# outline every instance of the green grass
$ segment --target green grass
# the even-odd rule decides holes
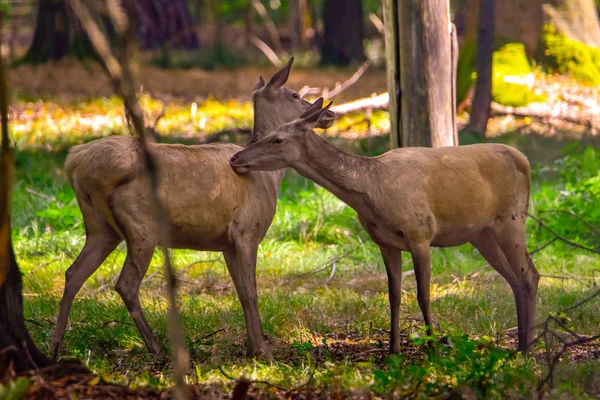
[[[245,358],[245,329],[243,315],[221,255],[180,250],[173,251],[173,261],[181,277],[180,302],[187,342],[194,366],[190,383],[227,383],[217,367],[221,365],[232,375],[267,380],[289,388],[303,383],[313,374],[314,384],[321,387],[376,391],[385,386],[385,374],[399,374],[393,365],[383,365],[384,353],[373,351],[387,348],[389,317],[385,271],[377,249],[356,219],[356,214],[328,192],[289,170],[281,187],[277,215],[258,253],[259,304],[263,325],[274,350],[276,362],[270,364]],[[64,273],[81,249],[85,238],[80,213],[62,168],[69,143],[89,140],[93,135],[84,129],[60,138],[41,129],[51,146],[25,140],[32,131],[17,133],[17,173],[13,201],[13,235],[15,248],[24,277],[25,311],[31,333],[44,352],[48,351],[64,283]],[[166,387],[171,385],[168,359],[149,355],[119,296],[112,290],[125,257],[125,248],[121,245],[89,280],[73,304],[65,341],[66,352],[88,363],[93,370],[113,380],[137,386]],[[458,329],[475,339],[498,341],[505,346],[515,346],[515,336],[505,332],[516,325],[513,297],[506,283],[492,270],[469,244],[455,248],[433,250],[432,311],[444,334]],[[542,278],[539,292],[538,321],[543,321],[549,313],[558,313],[594,291],[592,278],[600,268],[600,259],[593,254],[556,242],[534,256],[534,263],[543,275],[575,276],[583,279]],[[593,179],[588,167],[599,157],[571,148],[571,161],[534,168],[531,211],[563,206],[564,189],[582,178]],[[143,284],[141,300],[146,316],[160,341],[166,343],[166,302],[160,256],[157,252],[147,276],[154,276]],[[449,379],[442,361],[423,358],[420,346],[407,339],[404,349],[415,357],[398,362],[405,368],[433,376],[438,385],[458,385],[463,381]],[[580,392],[592,388],[598,377],[598,360],[566,365],[560,369],[567,386],[560,390]],[[406,335],[422,332],[422,317],[416,301],[414,277],[407,277],[402,285],[401,330]],[[600,315],[597,304],[588,304],[569,316],[574,330],[581,334],[598,334]],[[543,363],[518,359],[510,369],[515,380],[522,371],[529,371],[537,378],[544,372]],[[528,227],[529,250],[537,248],[550,237],[529,220]],[[534,378],[522,382],[515,395],[533,390]],[[228,108],[223,104],[212,104],[216,115]],[[587,236],[577,238],[587,245],[598,245]],[[496,357],[499,353],[472,354],[472,357]],[[406,271],[413,268],[407,254],[404,259]],[[364,153],[376,154],[383,149],[367,148]],[[507,360],[497,362],[498,371],[505,367]],[[575,171],[573,176],[560,172],[561,168]],[[554,227],[577,224],[560,221]],[[106,106],[104,113],[117,112]],[[575,206],[583,204],[577,197]]]

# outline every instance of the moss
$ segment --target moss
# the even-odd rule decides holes
[[[492,75],[492,90],[493,100],[501,104],[511,106],[521,106],[536,101],[543,101],[545,97],[535,94],[525,83],[517,83],[518,79],[513,79],[508,83],[506,76],[522,78],[533,72],[528,61],[523,44],[519,43],[511,43],[501,39],[497,39],[493,56]],[[460,51],[457,70],[457,102],[460,103],[465,97],[469,89],[476,81],[476,40],[469,40],[464,43]]]
[[[569,75],[582,83],[595,86],[600,85],[600,49],[595,48],[573,39],[570,39],[558,32],[554,26],[548,24],[544,26],[541,40],[542,42],[536,58],[545,69],[549,72],[556,72]]]
[[[498,50],[493,55],[493,70],[492,93],[494,101],[500,104],[516,107],[525,105],[532,102],[545,101],[545,96],[536,94],[524,83],[519,83],[517,78],[510,81],[506,77],[524,78],[532,72],[529,62],[526,55],[523,43],[508,43]]]

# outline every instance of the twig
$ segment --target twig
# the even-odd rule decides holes
[[[296,277],[300,277],[312,275],[322,272],[326,270],[333,265],[334,265],[339,261],[357,250],[359,246],[356,246],[340,255],[334,257],[326,263],[321,267],[316,268],[309,271],[297,274]]]
[[[528,213],[527,215],[536,221],[541,226],[548,230],[551,233],[558,239],[572,246],[585,250],[598,254],[600,254],[600,250],[595,249],[584,246],[574,242],[562,236],[557,233],[545,223],[540,219]]]
[[[225,331],[225,328],[221,328],[217,330],[200,338],[200,340],[204,340],[217,334],[223,331]]]
[[[594,234],[600,238],[600,230],[599,230],[589,222],[584,219],[572,211],[570,210],[552,209],[548,209],[550,210],[541,210],[538,212],[543,213],[564,213],[573,217],[581,222],[589,228]]]
[[[264,42],[255,35],[251,35],[250,40],[269,60],[273,65],[277,67],[281,67],[282,63],[276,53]]]
[[[39,265],[28,273],[33,274],[36,272],[36,271],[63,259],[65,257],[63,256],[59,256],[49,261]]]
[[[280,54],[284,54],[285,52],[283,47],[276,27],[274,23],[270,17],[266,9],[260,0],[251,0],[251,4],[262,18],[269,33],[274,46],[276,51],[280,53]],[[287,53],[286,56],[287,59]]]
[[[528,253],[531,256],[539,252],[547,247],[551,244],[555,242],[559,238],[555,237],[553,238],[541,246],[534,250]]]
[[[597,290],[596,292],[584,299],[572,306],[564,310],[563,312],[567,312],[579,307],[587,302],[600,295],[600,290]]]
[[[369,19],[371,22],[375,27],[379,33],[380,35],[384,36],[385,34],[385,29],[384,24],[381,20],[376,14],[372,13],[369,14]]]
[[[288,392],[290,389],[274,384],[268,381],[262,380],[246,380],[248,379],[242,377],[241,380],[244,380],[248,382],[248,385],[257,384],[263,384],[277,389],[281,391]],[[237,380],[234,377],[226,373],[221,365],[219,365],[218,369],[224,376],[230,380]]]
[[[112,81],[115,91],[123,100],[125,106],[130,114],[132,124],[138,136],[146,167],[150,179],[152,200],[156,210],[157,223],[159,227],[166,227],[166,212],[157,192],[157,165],[149,148],[149,142],[146,136],[144,120],[144,113],[137,98],[134,80],[134,67],[133,57],[137,51],[134,43],[136,32],[134,24],[137,10],[135,0],[124,0],[123,5],[124,9],[115,6],[109,15],[116,26],[117,33],[120,49],[121,62],[113,55],[107,40],[87,8],[82,4],[81,0],[68,0],[71,8],[87,34],[96,51],[99,55]],[[168,332],[171,345],[171,352],[175,385],[174,398],[179,399],[187,399],[189,394],[185,380],[185,374],[188,364],[189,356],[184,345],[181,321],[176,299],[177,281],[171,262],[168,247],[169,240],[166,229],[159,229],[162,234],[161,249],[164,255],[164,267],[167,279],[167,296],[169,301],[168,318]]]
[[[33,195],[41,198],[50,202],[53,202],[57,204],[58,208],[62,208],[64,205],[60,202],[53,196],[50,196],[40,192],[38,192],[30,188],[26,188],[25,191]]]
[[[324,100],[328,100],[334,97],[358,81],[359,79],[369,67],[370,63],[369,61],[365,61],[357,71],[353,75],[340,85],[333,90],[323,95]]]

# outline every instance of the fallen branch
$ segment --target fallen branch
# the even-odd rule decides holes
[[[347,114],[352,112],[356,112],[368,109],[375,110],[383,109],[387,109],[389,105],[389,96],[387,92],[367,98],[360,99],[350,102],[332,106],[330,110],[339,115]]]
[[[533,103],[528,106],[520,107],[516,107],[504,106],[492,101],[491,106],[492,112],[496,115],[510,115],[520,117],[528,117],[546,120],[551,119],[560,119],[572,123],[585,125],[589,127],[593,126],[592,120],[581,118],[574,118],[569,114],[561,112],[555,112],[544,110],[543,103]]]

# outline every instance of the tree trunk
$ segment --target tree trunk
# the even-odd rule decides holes
[[[37,349],[29,334],[24,320],[21,275],[13,251],[11,239],[10,209],[12,182],[14,166],[12,151],[10,145],[8,131],[8,97],[6,64],[0,48],[0,119],[1,123],[0,158],[0,377],[6,377],[7,369],[12,365],[15,371],[19,372],[44,367],[51,364],[50,360]],[[0,14],[0,42],[2,42],[2,18]]]
[[[322,64],[347,65],[355,61],[363,61],[365,58],[363,47],[364,32],[363,31],[363,9],[361,0],[324,0],[323,13],[324,31],[322,47]]]
[[[474,99],[473,98],[469,124],[469,129],[484,137],[487,128],[487,124],[490,117],[490,110],[492,98],[492,61],[495,35],[494,30],[494,18],[495,0],[481,0],[479,12],[479,29],[477,43],[477,67],[477,76]]]
[[[94,52],[90,43],[86,35],[82,32],[67,5],[66,1],[60,0],[38,0],[38,9],[36,27],[33,40],[29,50],[22,60],[22,62],[34,63],[40,63],[49,60],[57,60],[69,55],[73,55],[80,58],[84,58],[93,56]]]
[[[540,41],[543,25],[549,23],[555,26],[558,32],[572,39],[600,48],[600,24],[595,8],[594,0],[504,0],[501,6],[495,10],[495,26],[496,36],[503,39],[523,43],[527,53],[531,58],[535,54]],[[469,0],[469,12],[466,33],[467,38],[475,38],[477,33],[479,9],[479,0]]]
[[[8,266],[4,265],[0,268],[8,268],[6,279],[0,288],[0,350],[5,350],[0,357],[0,376],[3,376],[10,363],[13,362],[13,368],[18,372],[49,366],[52,362],[36,347],[31,338],[26,327],[23,314],[22,284],[21,276],[10,241],[8,243],[2,243],[1,246],[8,246],[8,260],[0,260],[4,263],[8,261]]]
[[[293,50],[306,50],[308,43],[308,38],[306,34],[307,22],[309,15],[308,0],[290,0],[289,5],[289,21],[292,45]]]
[[[95,58],[95,52],[86,34],[81,30],[66,1],[62,0],[38,0],[38,9],[36,27],[32,43],[22,62],[39,63],[51,60],[57,60],[70,55],[80,58]],[[185,0],[137,0],[139,16],[138,25],[138,31],[144,48],[156,48],[162,46],[164,50],[170,47],[197,49],[199,44],[193,21]],[[100,20],[109,37],[113,37],[112,27],[107,17],[103,16]]]
[[[451,28],[448,0],[384,0],[384,16],[386,27],[386,57],[388,64],[388,90],[390,94],[390,107],[391,129],[390,138],[391,146],[416,146],[435,147],[458,145],[455,122],[455,67],[457,58],[456,51],[455,29]]]
[[[185,0],[137,0],[139,33],[141,38],[141,44],[143,48],[155,48],[161,46],[165,46],[178,48],[195,49],[199,49],[199,43],[194,24],[189,8]]]

